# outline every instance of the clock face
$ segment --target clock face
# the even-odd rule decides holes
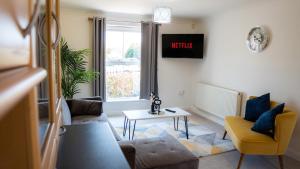
[[[267,47],[269,39],[269,36],[267,32],[264,28],[260,27],[256,27],[252,29],[251,30],[248,35],[246,43],[249,50],[255,53],[258,53],[265,49]]]

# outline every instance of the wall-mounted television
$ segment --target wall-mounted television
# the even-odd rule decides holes
[[[203,58],[203,50],[204,38],[204,34],[163,34],[162,37],[162,57],[165,58]]]

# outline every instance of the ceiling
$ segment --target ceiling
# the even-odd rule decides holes
[[[72,7],[103,11],[104,12],[126,13],[131,14],[147,15],[151,15],[155,7],[160,6],[167,6],[172,8],[172,15],[178,17],[184,17],[195,18],[207,16],[223,10],[229,9],[237,6],[244,5],[248,3],[255,1],[253,0],[62,0],[62,5],[68,7]]]

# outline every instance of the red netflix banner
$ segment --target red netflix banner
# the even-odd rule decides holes
[[[184,42],[171,42],[171,45],[170,45],[172,49],[192,49],[193,47],[193,43],[189,42],[190,43]]]
[[[203,50],[204,38],[204,34],[163,34],[162,37],[162,57],[165,58],[203,58]]]

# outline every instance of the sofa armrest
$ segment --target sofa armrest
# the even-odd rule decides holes
[[[125,142],[119,141],[119,144],[123,153],[129,164],[131,168],[131,169],[135,169],[135,162],[136,150],[133,144],[132,144]]]
[[[70,99],[66,101],[70,110],[71,114],[72,117],[76,116],[87,115],[99,116],[101,115],[103,111],[102,106],[102,101],[98,99],[99,100],[87,99]]]

